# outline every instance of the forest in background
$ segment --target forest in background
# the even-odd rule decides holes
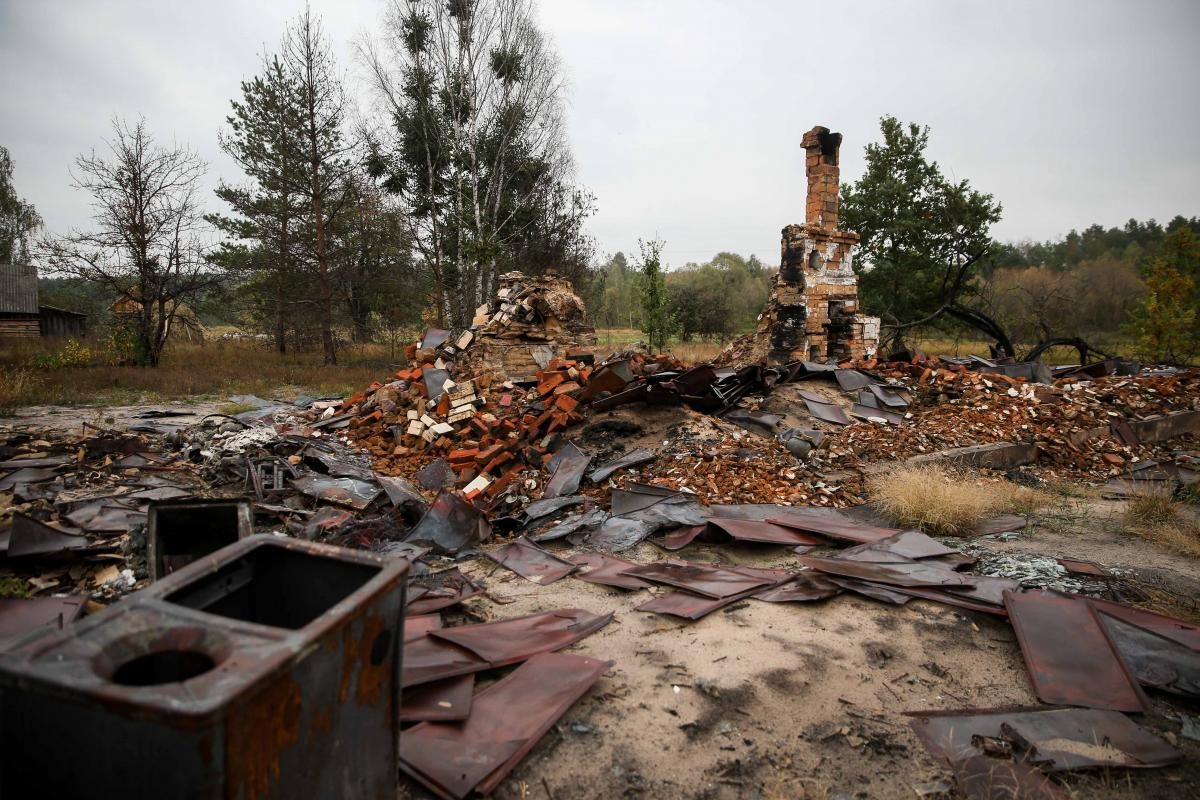
[[[1166,224],[1132,219],[1122,227],[1091,226],[1081,232],[1073,231],[1056,240],[1002,244],[980,279],[978,294],[982,303],[1007,325],[1015,339],[1026,344],[1057,336],[1081,336],[1109,346],[1123,338],[1122,327],[1144,296],[1143,274],[1162,251],[1167,236],[1185,227],[1200,237],[1200,217],[1176,217]],[[767,298],[777,266],[765,264],[757,257],[722,251],[706,262],[681,264],[665,273],[670,306],[679,324],[678,339],[724,340],[752,329]],[[621,251],[574,271],[578,285],[597,328],[642,328],[642,275],[636,264]],[[42,277],[39,282],[43,303],[85,312],[96,326],[105,326],[112,298],[103,288],[79,279]],[[198,297],[193,306],[204,323],[211,325],[231,325],[257,331],[254,313],[229,303],[228,292],[213,292]],[[401,321],[413,328],[423,323],[418,311],[406,303],[407,317]],[[950,336],[963,329],[952,323],[938,330]]]

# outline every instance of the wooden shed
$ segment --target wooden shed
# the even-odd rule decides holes
[[[51,306],[40,305],[38,301],[37,271],[33,265],[0,264],[0,338],[77,337],[84,336],[87,315]]]
[[[0,264],[0,338],[36,338],[41,335],[38,300],[36,268],[31,265],[7,264]]]
[[[39,325],[41,336],[46,337],[60,337],[79,338],[85,335],[87,314],[45,305],[39,305]]]

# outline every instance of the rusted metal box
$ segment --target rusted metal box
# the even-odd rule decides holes
[[[151,503],[147,512],[148,560],[151,580],[157,580],[187,565],[201,556],[207,555],[252,534],[253,522],[251,506],[249,500],[205,500],[191,499],[182,501],[173,500]]]
[[[251,536],[197,561],[66,630],[32,634],[0,659],[0,798],[217,798],[243,800],[266,798],[394,798],[397,780],[398,722],[403,610],[407,562],[269,535]]]

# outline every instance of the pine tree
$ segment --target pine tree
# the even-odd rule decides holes
[[[307,206],[298,190],[304,163],[301,95],[297,84],[277,56],[263,58],[263,74],[242,84],[242,98],[232,102],[233,112],[227,119],[230,131],[219,134],[220,147],[238,163],[251,182],[236,187],[222,182],[215,194],[229,205],[236,216],[208,215],[208,220],[234,240],[222,243],[210,259],[236,275],[249,279],[246,285],[259,316],[270,319],[276,348],[281,353],[285,352],[290,313],[307,293],[303,284],[303,262],[310,243]]]

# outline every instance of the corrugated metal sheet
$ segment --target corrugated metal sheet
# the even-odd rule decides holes
[[[0,313],[23,314],[39,314],[36,268],[31,265],[0,264]]]

